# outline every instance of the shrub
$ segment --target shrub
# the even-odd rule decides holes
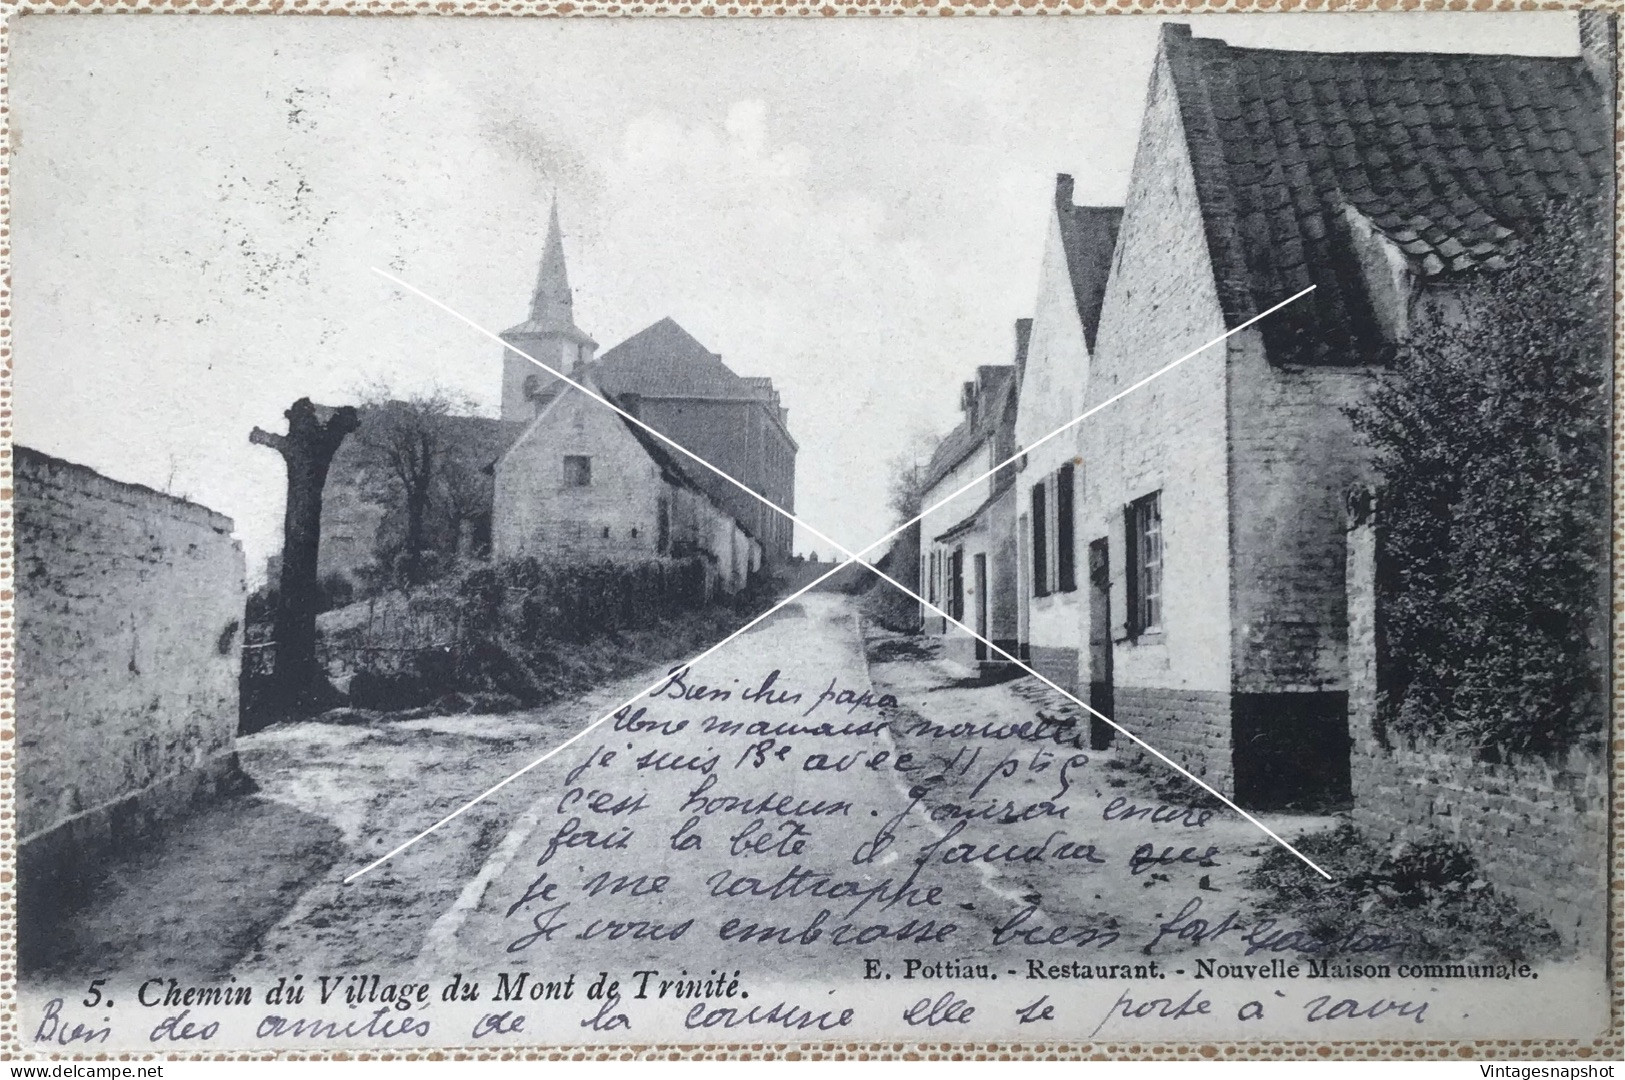
[[[706,565],[700,558],[630,565],[609,563],[548,565],[529,557],[471,567],[453,579],[395,597],[394,616],[352,631],[348,640],[332,643],[337,650],[352,649],[364,667],[351,678],[350,697],[357,707],[390,711],[419,708],[457,696],[496,695],[531,707],[588,684],[599,674],[591,662],[582,659],[583,645],[668,626],[673,618],[706,606]],[[719,612],[741,613],[761,609],[770,593],[771,582],[762,577],[722,604],[722,596],[710,597]],[[435,647],[417,647],[424,641],[436,641]]]
[[[1348,824],[1302,837],[1293,844],[1333,877],[1328,882],[1285,849],[1271,845],[1248,875],[1248,883],[1263,894],[1257,906],[1261,915],[1293,917],[1315,940],[1330,943],[1345,937],[1356,925],[1370,933],[1386,935],[1398,944],[1392,959],[1410,961],[1491,959],[1512,961],[1533,960],[1555,955],[1562,945],[1558,936],[1542,919],[1527,912],[1484,880],[1470,851],[1457,842],[1436,836],[1399,845],[1384,853],[1356,828]]]
[[[1426,322],[1400,349],[1369,402],[1350,414],[1375,451],[1382,478],[1378,583],[1383,723],[1408,737],[1460,742],[1490,757],[1505,751],[1551,753],[1601,733],[1605,708],[1608,572],[1608,451],[1611,287],[1608,233],[1588,207],[1551,206],[1506,269],[1458,295],[1460,310]]]

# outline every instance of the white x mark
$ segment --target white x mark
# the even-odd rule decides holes
[[[1226,805],[1329,881],[1332,876],[1247,811],[1148,743],[866,561],[867,554],[1040,445],[1083,422],[1091,416],[1203,352],[1313,291],[1312,285],[1207,342],[1091,408],[957,489],[855,553],[819,530],[570,377],[534,357],[440,301],[387,272],[374,268],[375,273],[425,300],[602,405],[836,549],[846,557],[826,571],[687,662],[689,667],[697,664],[847,566],[856,562],[924,607],[970,635],[993,652],[1107,724]],[[665,675],[562,742],[425,829],[345,879],[348,885],[439,829],[501,789],[559,753],[665,682]]]

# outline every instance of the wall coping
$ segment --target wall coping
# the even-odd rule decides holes
[[[87,466],[62,459],[16,443],[13,448],[15,453],[14,478],[19,479],[31,473],[64,472],[75,473],[87,478],[96,486],[130,493],[159,505],[182,511],[183,515],[222,534],[231,535],[236,530],[233,519],[204,505],[142,485],[115,480]]]

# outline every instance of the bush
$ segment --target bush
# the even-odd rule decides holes
[[[1458,296],[1461,309],[1428,321],[1402,346],[1369,403],[1350,414],[1375,451],[1383,482],[1379,516],[1378,608],[1383,722],[1408,737],[1461,743],[1489,757],[1506,751],[1552,753],[1602,733],[1607,660],[1610,317],[1612,295],[1609,234],[1588,208],[1555,206],[1531,229],[1510,267]]]
[[[1385,853],[1350,824],[1294,840],[1294,845],[1333,877],[1327,881],[1282,847],[1271,846],[1248,876],[1248,883],[1265,893],[1257,908],[1262,915],[1293,917],[1316,940],[1330,943],[1345,937],[1357,925],[1372,934],[1384,934],[1399,944],[1392,960],[1535,960],[1555,955],[1562,947],[1557,933],[1540,918],[1527,912],[1484,880],[1469,849],[1440,836],[1402,844]]]
[[[664,630],[674,618],[706,607],[706,564],[699,559],[629,565],[611,563],[546,565],[532,557],[479,565],[446,582],[399,596],[380,640],[370,624],[350,632],[354,640],[331,643],[335,649],[353,648],[366,666],[351,678],[349,693],[354,706],[383,711],[409,710],[486,694],[532,707],[593,683],[602,673],[603,663],[590,655],[596,642],[621,642],[625,635]],[[761,577],[732,598],[712,597],[712,607],[730,622],[740,614],[761,610],[770,601],[772,582]],[[415,648],[417,641],[444,641],[453,638],[449,646]],[[638,649],[627,648],[624,660],[637,663]]]

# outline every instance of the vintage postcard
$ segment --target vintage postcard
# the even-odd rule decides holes
[[[1587,12],[918,19],[486,19],[13,15],[8,29],[16,752],[10,767],[17,976],[9,1051],[32,1055],[693,1044],[1046,1044],[1125,1054],[1161,1044],[1558,1039],[1609,1047],[1610,648],[1616,17]]]

